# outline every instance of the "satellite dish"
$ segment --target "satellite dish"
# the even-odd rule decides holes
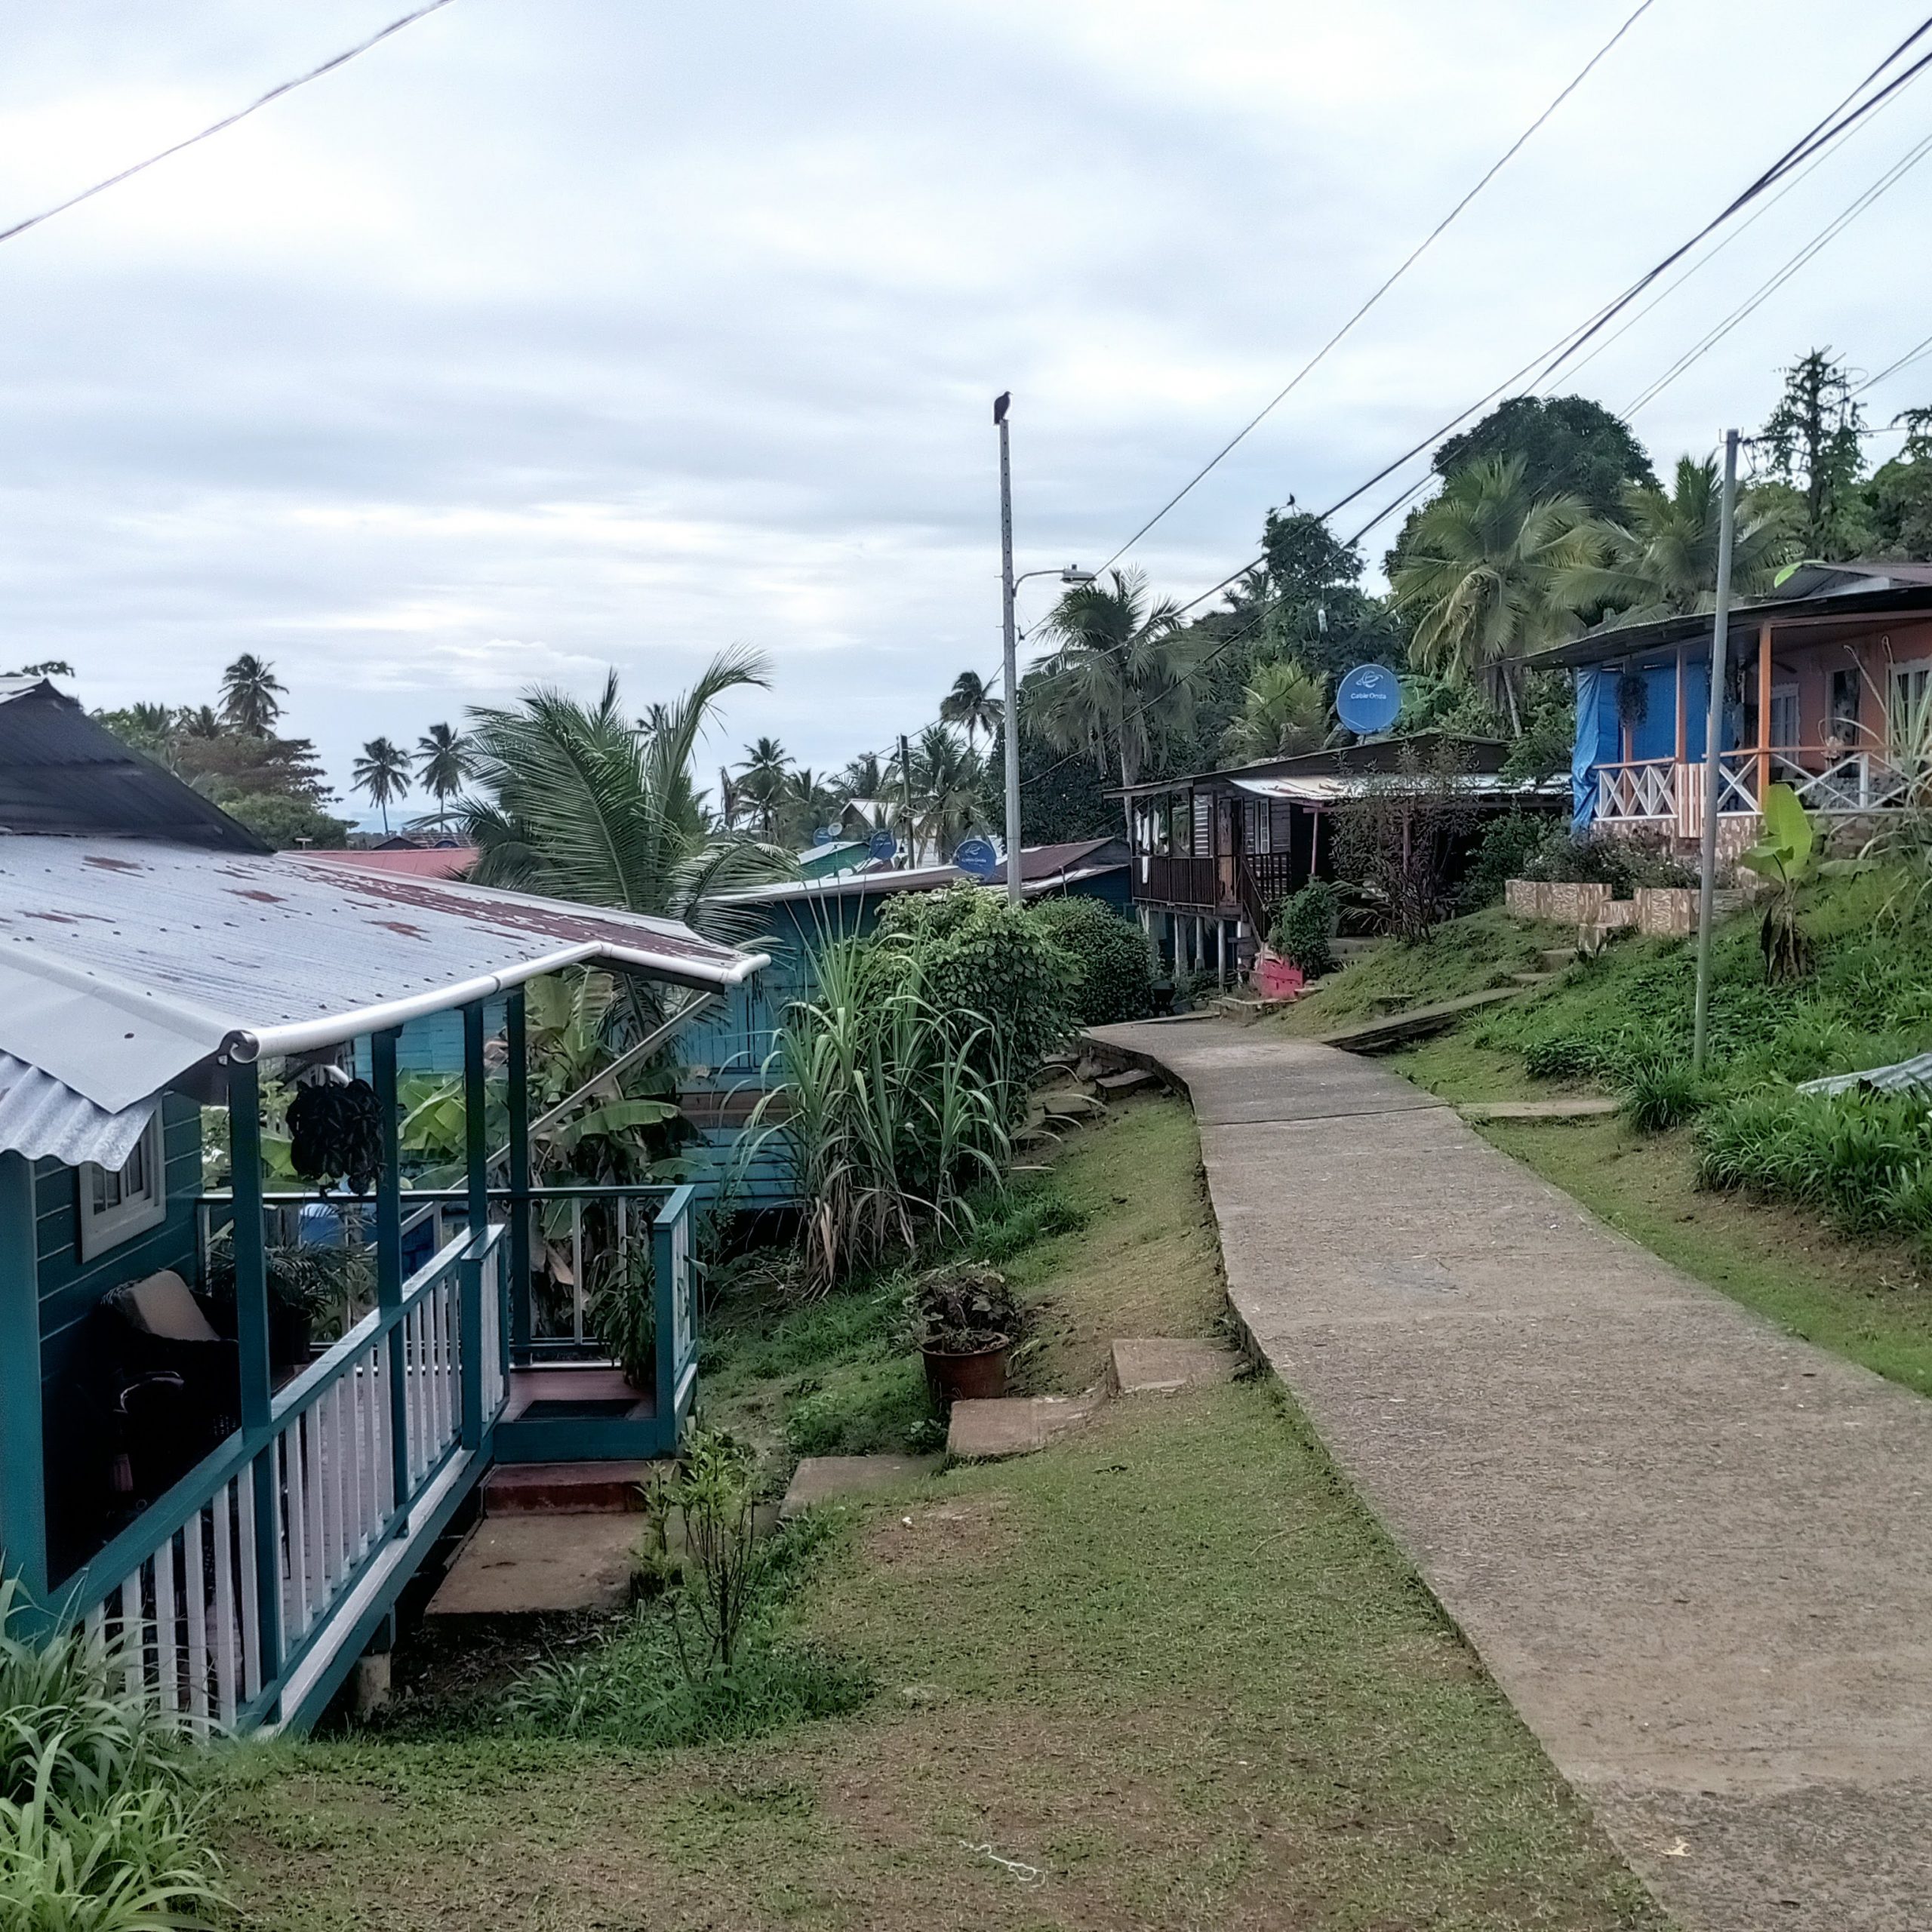
[[[870,856],[875,860],[884,861],[891,860],[897,855],[897,841],[894,834],[882,829],[874,832],[869,841],[868,849]]]
[[[817,827],[814,829],[811,835],[811,842],[814,847],[821,847],[829,844],[835,839],[838,835],[836,828]]]
[[[1343,726],[1358,736],[1368,736],[1389,730],[1400,714],[1402,700],[1401,681],[1394,672],[1379,664],[1364,664],[1349,670],[1341,680],[1336,693],[1336,712]]]
[[[953,863],[957,869],[982,879],[989,877],[999,866],[999,857],[992,844],[984,838],[974,838],[963,841],[953,854]]]

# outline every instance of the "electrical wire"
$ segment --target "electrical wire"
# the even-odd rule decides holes
[[[1932,350],[1932,336],[1928,336],[1885,368],[1857,385],[1851,392],[1854,395],[1860,394],[1905,368],[1915,362]]]
[[[343,66],[415,23],[451,4],[451,0],[428,0],[428,3],[395,20],[361,42],[305,72],[275,86],[245,106],[184,139],[46,209],[0,229],[0,243],[9,241],[178,154],[229,129],[275,100]]]
[[[1099,568],[1103,571],[1112,568],[1174,508],[1257,428],[1359,323],[1545,124],[1653,5],[1654,0],[1641,0],[1641,3],[1537,116],[1385,279],[1299,369],[1273,398]]]

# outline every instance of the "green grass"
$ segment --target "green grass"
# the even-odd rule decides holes
[[[796,1613],[799,1634],[864,1663],[878,1690],[862,1712],[743,1742],[669,1750],[488,1730],[422,1743],[358,1738],[239,1753],[221,1798],[220,1832],[250,1926],[292,1932],[426,1932],[491,1923],[575,1932],[617,1927],[1041,1932],[1057,1927],[1497,1928],[1655,1927],[1662,1922],[1426,1592],[1271,1383],[1254,1381],[1106,1409],[1085,1430],[1024,1461],[964,1468],[837,1515],[841,1528]],[[1189,1114],[1161,1099],[1139,1103],[1071,1143],[1057,1178],[1090,1218],[1011,1264],[1057,1325],[1038,1372],[1077,1383],[1110,1333],[1207,1333],[1221,1300]],[[774,1339],[780,1377],[832,1372],[822,1324]],[[855,1315],[848,1345],[863,1354],[874,1337]]]
[[[1265,1023],[1298,1035],[1318,1035],[1395,1011],[1513,984],[1515,973],[1540,969],[1543,949],[1567,943],[1574,937],[1564,929],[1524,923],[1497,908],[1444,923],[1426,941],[1411,945],[1387,940]]]

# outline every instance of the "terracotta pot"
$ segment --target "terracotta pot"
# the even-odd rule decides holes
[[[922,1350],[928,1387],[934,1401],[943,1405],[959,1399],[997,1398],[1004,1395],[1008,1362],[1012,1345],[1011,1340],[1003,1340],[995,1346],[971,1352],[955,1352],[928,1347]]]

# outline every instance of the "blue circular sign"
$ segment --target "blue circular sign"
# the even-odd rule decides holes
[[[897,856],[897,841],[895,835],[891,832],[882,829],[874,832],[869,841],[868,849],[871,857],[880,860],[890,860]]]
[[[832,842],[838,836],[837,829],[821,827],[814,829],[811,836],[811,842],[814,847],[823,846]]]
[[[984,838],[974,838],[962,841],[952,856],[955,868],[983,879],[988,877],[999,867],[999,856],[992,844]]]
[[[1337,690],[1335,703],[1337,715],[1344,727],[1359,737],[1389,731],[1399,715],[1403,701],[1400,681],[1395,673],[1384,666],[1372,663],[1356,666],[1344,675]]]

